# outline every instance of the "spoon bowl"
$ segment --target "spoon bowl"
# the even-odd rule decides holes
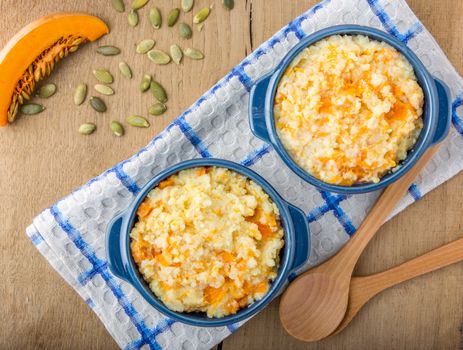
[[[315,325],[314,334],[328,334],[340,324],[346,311],[348,303],[348,290],[329,274],[321,272],[303,275],[297,279],[297,283],[313,287],[306,290],[301,288],[293,288],[283,295],[280,306],[280,319],[285,329],[292,328],[292,323],[295,322],[294,329],[294,336],[300,340],[305,341],[315,341],[317,337],[305,332],[306,328]],[[326,314],[323,322],[318,322],[318,318],[321,313]],[[291,313],[281,312],[289,308],[295,311]]]

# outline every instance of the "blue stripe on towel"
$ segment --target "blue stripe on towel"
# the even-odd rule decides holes
[[[306,34],[302,28],[302,22],[312,17],[317,12],[327,5],[332,0],[324,0],[314,6],[308,11],[304,14],[295,19],[286,26],[283,30],[284,35],[287,36],[289,32],[294,32],[296,36],[299,40],[303,38]],[[273,47],[274,45],[269,46]]]
[[[140,188],[130,176],[124,172],[123,167],[123,163],[120,163],[114,167],[114,171],[116,175],[118,178],[122,183],[132,194],[137,194],[140,190]]]
[[[40,235],[40,233],[36,232],[30,236],[30,239],[35,246],[39,245],[40,243],[44,241],[43,236]]]
[[[302,30],[301,25],[301,20],[297,20],[299,21],[294,21],[290,23],[289,22],[288,29],[291,31],[295,33],[296,37],[300,40],[305,36],[305,32]]]
[[[307,218],[309,223],[313,222],[317,220],[332,209],[333,205],[338,205],[343,201],[347,199],[347,195],[330,195],[332,196],[331,201],[331,206],[326,202],[322,205],[312,210],[307,214]]]
[[[347,234],[350,236],[355,233],[356,229],[349,217],[343,210],[340,205],[339,197],[335,195],[325,191],[319,191],[322,197],[325,201],[330,210],[332,210],[334,215],[338,220],[343,227]]]
[[[175,122],[179,127],[182,132],[191,143],[198,152],[203,158],[208,158],[212,157],[212,156],[203,142],[196,133],[193,129],[184,118],[180,118],[175,121]]]
[[[314,14],[320,10],[330,2],[332,1],[330,0],[324,0],[326,1],[322,1],[314,6],[305,14],[297,18],[291,22],[289,23],[288,28],[295,33],[296,36],[299,40],[303,38],[306,34],[303,30],[301,26],[302,26],[302,22],[313,16]]]
[[[267,144],[265,144],[260,147],[256,149],[251,152],[244,158],[240,161],[240,164],[248,167],[253,165],[259,160],[266,154],[270,152],[271,147]]]
[[[171,319],[168,318],[164,319],[157,325],[154,328],[150,330],[148,336],[151,338],[155,339],[155,337],[169,329],[176,322]],[[146,344],[145,340],[142,338],[132,342],[125,347],[124,350],[132,350],[139,349],[144,345]]]
[[[421,199],[422,198],[422,194],[418,186],[414,183],[409,187],[408,191],[414,200],[417,201]]]
[[[406,43],[418,34],[424,30],[424,29],[423,25],[419,22],[415,22],[407,31],[407,32],[402,35],[402,39],[401,40],[405,43]]]
[[[380,21],[387,32],[403,42],[406,43],[415,36],[423,30],[422,24],[418,22],[416,23],[409,29],[404,34],[400,33],[397,27],[393,22],[389,15],[381,5],[379,0],[366,0],[371,9]]]
[[[101,264],[95,266],[91,266],[93,267],[87,271],[83,272],[82,274],[78,276],[77,281],[82,285],[84,285],[96,275],[102,272],[102,270],[107,268],[107,262],[101,260]]]
[[[463,106],[463,94],[458,96],[457,97],[453,102],[452,105],[452,123],[455,128],[460,135],[463,136],[463,122],[462,117],[457,115],[457,109],[461,106]]]
[[[239,323],[233,323],[235,324],[227,325],[227,329],[231,332],[229,333],[234,333],[237,329],[238,331],[239,325],[240,327]]]
[[[57,206],[57,203],[49,209],[59,227],[67,234],[69,238],[80,251],[85,258],[91,263],[105,282],[123,309],[126,314],[141,336],[145,344],[149,345],[150,348],[156,350],[162,350],[162,347],[158,344],[154,338],[150,336],[151,332],[150,330],[145,324],[142,318],[123,292],[116,280],[110,273],[107,266],[103,266],[106,262],[96,256],[96,254],[93,249],[83,238],[80,232],[66,219]]]
[[[86,304],[92,309],[96,308],[94,307],[96,306],[91,298],[87,298],[85,301]]]
[[[253,84],[252,80],[247,74],[244,70],[244,66],[242,65],[238,65],[232,69],[232,73],[231,76],[237,76],[239,80],[245,87],[248,92],[250,91]]]

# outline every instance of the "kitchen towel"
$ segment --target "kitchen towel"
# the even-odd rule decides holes
[[[463,82],[433,38],[403,0],[325,0],[310,9],[274,35],[207,92],[166,129],[135,155],[103,173],[38,215],[27,229],[27,234],[37,248],[62,277],[75,289],[98,316],[122,349],[196,349],[211,348],[238,328],[240,324],[216,328],[203,328],[188,326],[168,319],[156,311],[128,284],[112,275],[107,266],[104,244],[107,224],[118,212],[127,207],[142,186],[155,175],[168,166],[183,160],[200,157],[215,157],[228,159],[252,168],[269,181],[285,199],[303,209],[307,215],[312,235],[312,249],[309,262],[305,268],[318,264],[332,255],[349,240],[380,193],[346,196],[320,191],[302,181],[283,164],[271,147],[253,136],[249,128],[247,109],[250,89],[256,80],[277,65],[287,52],[305,36],[328,26],[354,23],[378,28],[391,34],[407,44],[419,57],[432,74],[446,82],[452,90],[452,126],[449,136],[433,160],[427,167],[394,212],[395,214],[459,172],[463,167]]]

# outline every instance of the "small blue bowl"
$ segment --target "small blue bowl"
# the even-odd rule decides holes
[[[354,25],[339,25],[320,30],[305,38],[289,52],[278,66],[271,72],[257,81],[251,90],[249,108],[250,127],[255,135],[264,141],[271,144],[289,168],[304,180],[318,188],[327,191],[348,194],[355,194],[375,191],[383,188],[397,180],[411,168],[429,147],[443,140],[448,133],[450,122],[450,107],[451,99],[449,90],[445,83],[430,74],[415,54],[403,43],[394,37],[382,31],[369,27]],[[290,63],[303,49],[322,39],[337,34],[364,35],[376,40],[385,42],[395,48],[405,56],[413,67],[419,84],[423,90],[425,99],[423,118],[424,126],[415,145],[408,153],[407,157],[397,168],[383,176],[378,183],[361,183],[350,186],[333,185],[322,181],[314,177],[299,166],[286,151],[277,134],[274,121],[273,104],[276,91],[281,77]]]
[[[160,312],[173,319],[193,326],[212,327],[229,325],[247,319],[265,307],[282,290],[291,274],[301,267],[308,260],[310,249],[310,236],[308,224],[305,215],[301,210],[285,201],[281,197],[270,184],[255,172],[241,165],[229,161],[218,159],[195,159],[180,163],[168,168],[147,183],[130,206],[110,222],[106,239],[106,250],[109,269],[115,275],[131,284],[145,299],[149,303]],[[170,310],[155,296],[139,272],[130,252],[130,239],[129,234],[136,220],[136,211],[148,193],[162,181],[171,175],[185,169],[200,166],[214,166],[227,168],[237,172],[251,179],[261,186],[277,206],[280,212],[280,217],[284,233],[284,246],[280,254],[280,264],[277,277],[272,283],[268,292],[262,299],[240,310],[236,314],[219,318],[208,318],[205,313],[181,313]]]

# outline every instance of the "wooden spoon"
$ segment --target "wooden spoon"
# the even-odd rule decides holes
[[[350,284],[349,299],[347,311],[341,323],[332,335],[339,333],[347,326],[365,304],[376,295],[386,289],[403,282],[436,270],[461,261],[463,260],[463,238],[459,239],[416,258],[410,260],[388,270],[372,275],[360,277],[353,277]]]
[[[290,285],[281,298],[279,313],[281,322],[283,326],[289,334],[302,341],[315,341],[326,337],[335,331],[345,316],[348,303],[349,287],[353,270],[358,259],[364,249],[396,205],[403,197],[414,180],[438,149],[438,144],[427,150],[414,166],[396,182],[388,186],[383,192],[355,234],[350,240],[333,258],[301,275]]]

